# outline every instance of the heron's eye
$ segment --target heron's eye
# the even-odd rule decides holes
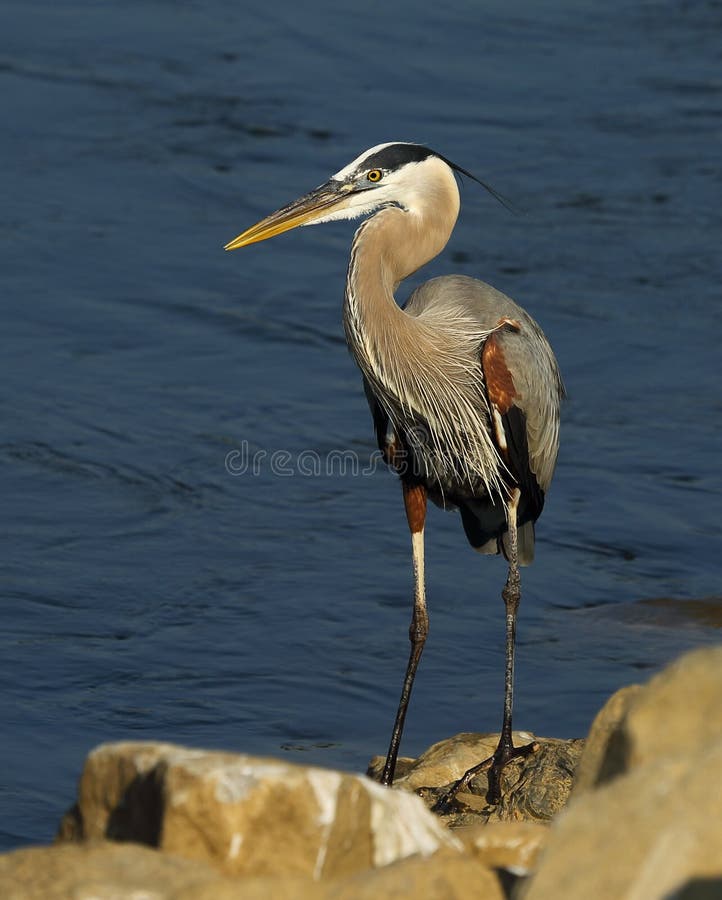
[[[381,170],[377,169],[371,169],[367,174],[367,179],[371,182],[375,183],[381,180],[382,176]]]

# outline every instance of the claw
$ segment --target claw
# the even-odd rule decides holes
[[[443,816],[459,811],[460,802],[456,794],[462,793],[468,789],[471,782],[476,776],[488,770],[488,790],[485,798],[490,805],[496,805],[500,802],[502,794],[501,787],[501,774],[508,763],[515,759],[523,759],[539,751],[541,745],[536,741],[520,747],[504,746],[501,742],[494,754],[468,770],[455,782],[439,794],[431,811]]]

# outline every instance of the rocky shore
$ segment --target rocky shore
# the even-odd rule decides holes
[[[77,801],[62,820],[54,846],[22,849],[0,856],[0,897],[10,900],[236,900],[377,900],[388,897],[432,900],[573,900],[708,900],[722,897],[722,647],[689,652],[644,685],[627,686],[613,695],[598,714],[586,739],[566,741],[516,733],[515,743],[537,741],[538,751],[507,766],[500,804],[487,804],[485,776],[481,774],[442,816],[431,812],[443,788],[492,751],[497,735],[459,735],[436,744],[416,760],[400,760],[395,790],[385,789],[366,776],[289,764],[284,761],[152,743],[105,743],[89,754],[79,784]],[[378,771],[379,760],[371,761],[369,775]]]

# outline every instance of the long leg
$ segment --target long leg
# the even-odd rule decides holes
[[[514,489],[507,505],[508,513],[508,534],[507,549],[509,565],[507,578],[502,594],[505,605],[506,620],[505,672],[503,720],[499,743],[493,755],[488,777],[488,798],[491,803],[497,803],[501,796],[500,778],[504,767],[514,757],[527,755],[535,749],[535,745],[514,749],[512,738],[512,723],[516,619],[521,596],[518,559],[517,522],[517,511],[520,494],[519,489]]]
[[[388,752],[380,783],[391,786],[393,780],[396,763],[408,705],[415,675],[428,632],[428,618],[425,595],[424,560],[424,529],[427,500],[427,493],[424,485],[410,485],[402,483],[405,508],[412,539],[412,546],[415,587],[413,613],[409,633],[411,649]]]
[[[518,560],[517,513],[520,491],[516,488],[512,493],[507,504],[508,520],[508,531],[507,550],[509,565],[507,578],[502,594],[505,605],[506,620],[505,672],[503,722],[499,742],[493,755],[470,769],[441,796],[434,807],[436,811],[444,812],[449,809],[450,802],[460,790],[466,789],[472,779],[483,771],[488,770],[488,803],[498,803],[501,797],[501,773],[508,762],[515,758],[529,755],[538,749],[538,744],[534,743],[517,748],[513,746],[512,731],[513,691],[516,620],[521,594]]]

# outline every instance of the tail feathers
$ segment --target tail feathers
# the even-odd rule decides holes
[[[466,504],[461,504],[460,509],[462,521],[467,538],[474,549],[482,554],[491,555],[502,553],[508,560],[508,535],[505,518],[495,523],[494,533],[490,533],[489,523],[482,524],[479,517],[480,508],[478,512]],[[534,523],[528,520],[517,528],[517,549],[518,561],[520,565],[530,565],[534,558],[535,538]]]
[[[474,549],[481,554],[488,555],[498,555],[500,551],[499,542],[499,538],[492,538],[480,546],[474,546]]]

